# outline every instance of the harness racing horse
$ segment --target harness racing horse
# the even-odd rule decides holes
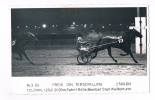
[[[18,54],[19,56],[20,57],[16,59],[18,60],[22,60],[23,59],[23,55],[31,64],[34,64],[29,58],[26,53],[25,50],[25,46],[29,44],[29,43],[33,41],[37,41],[38,39],[34,33],[28,32],[23,32],[23,34],[20,33],[15,36],[12,40],[12,52],[14,52]]]
[[[97,56],[98,51],[99,51],[107,49],[108,50],[108,54],[117,64],[117,60],[113,57],[111,52],[111,48],[117,48],[122,50],[126,53],[124,54],[119,54],[122,56],[130,55],[136,64],[137,63],[138,63],[134,57],[131,50],[131,46],[132,42],[135,38],[136,37],[142,38],[142,36],[139,32],[134,29],[130,30],[126,30],[125,33],[120,36],[119,37],[106,35],[106,36],[101,35],[99,36],[94,36],[98,38],[97,41],[97,43],[95,43],[95,46],[86,46],[89,45],[89,43],[85,43],[84,45],[85,45],[83,48],[82,45],[79,49],[79,55],[77,56],[77,60],[79,64],[86,64],[88,63]]]
[[[135,38],[136,37],[142,38],[142,36],[139,32],[134,29],[130,30],[128,30],[120,37],[122,38],[121,41],[118,41],[118,39],[109,38],[109,37],[102,38],[101,37],[97,43],[97,48],[93,51],[94,53],[92,58],[95,58],[97,56],[97,52],[101,50],[107,49],[108,50],[108,54],[117,64],[117,60],[113,58],[111,51],[111,48],[117,48],[122,50],[126,53],[124,54],[119,54],[122,56],[130,55],[135,63],[138,63],[134,57],[131,50],[131,44],[132,42]],[[108,44],[105,44],[105,40],[106,42]]]

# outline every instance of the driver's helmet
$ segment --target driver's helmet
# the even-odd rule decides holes
[[[77,38],[77,43],[84,44],[82,43],[86,43],[86,41],[84,41],[84,39],[80,36],[78,37]]]
[[[77,42],[82,42],[82,40],[83,40],[81,36],[80,35],[77,39]]]

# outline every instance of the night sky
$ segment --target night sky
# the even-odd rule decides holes
[[[134,23],[134,17],[138,16],[137,15],[137,8],[133,7],[134,8],[129,7],[131,8],[35,8],[23,9],[25,8],[19,9],[15,9],[15,8],[11,10],[11,16],[12,24],[13,26],[17,25],[36,24],[40,24],[44,23],[51,24],[68,24],[70,25],[74,20],[76,23],[77,24],[86,24],[84,23],[91,24],[129,24]],[[146,16],[146,8],[142,7],[140,10],[141,12],[141,16]]]

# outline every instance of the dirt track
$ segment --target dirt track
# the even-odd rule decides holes
[[[132,59],[128,56],[124,57],[120,57],[118,53],[122,52],[116,49],[112,50],[113,55],[118,61],[117,65],[107,54],[107,51],[103,51],[99,52],[98,56],[88,65],[78,65],[76,58],[77,54],[78,54],[76,50],[69,50],[65,49],[63,50],[57,49],[59,50],[28,50],[26,51],[28,55],[35,64],[36,65],[32,65],[25,59],[21,61],[14,59],[14,58],[18,56],[15,54],[13,54],[12,65],[12,75],[15,76],[85,76],[104,75],[147,75],[146,58],[144,55],[134,55],[137,60],[138,60],[139,64],[135,64]]]

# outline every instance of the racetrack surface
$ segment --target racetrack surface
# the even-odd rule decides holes
[[[127,75],[132,76],[130,75],[140,76],[147,75],[147,68],[146,55],[140,55],[134,54],[135,58],[139,63],[137,64],[135,64],[130,56],[128,56],[122,57],[118,55],[123,52],[117,49],[112,49],[112,51],[113,57],[117,59],[119,63],[115,63],[108,55],[106,50],[100,51],[97,57],[91,61],[91,63],[87,65],[79,65],[76,58],[78,54],[78,52],[74,49],[53,49],[51,50],[26,50],[26,52],[29,57],[35,64],[36,65],[31,65],[25,58],[21,61],[14,59],[18,56],[15,54],[13,54],[12,59],[12,76],[59,76],[83,76],[108,75]]]

